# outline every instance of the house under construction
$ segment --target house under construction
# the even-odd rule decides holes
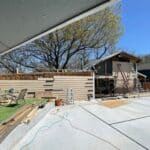
[[[116,93],[122,93],[131,92],[135,90],[136,90],[139,85],[138,80],[137,63],[141,62],[140,61],[140,59],[130,54],[123,51],[122,52],[118,52],[101,59],[92,61],[83,68],[87,70],[91,70],[95,71],[95,96],[98,97],[106,95],[112,95]]]

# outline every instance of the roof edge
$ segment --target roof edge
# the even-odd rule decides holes
[[[104,0],[106,1],[102,2],[96,6],[90,9],[86,10],[83,12],[73,17],[68,19],[63,22],[60,23],[44,32],[37,35],[36,35],[28,40],[21,42],[23,43],[18,44],[13,47],[9,49],[4,51],[5,52],[0,53],[0,57],[1,56],[12,51],[17,49],[30,43],[37,39],[38,39],[46,35],[58,30],[63,28],[64,27],[77,21],[84,18],[85,17],[89,16],[98,12],[110,6],[116,2],[118,2],[121,0]]]

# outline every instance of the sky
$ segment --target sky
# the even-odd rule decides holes
[[[122,22],[124,30],[124,32],[122,36],[119,41],[118,46],[119,47],[125,50],[131,51],[137,55],[143,55],[150,54],[150,0],[122,0]]]

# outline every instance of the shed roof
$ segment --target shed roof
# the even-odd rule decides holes
[[[101,62],[103,62],[117,56],[118,55],[122,55],[122,56],[130,58],[132,60],[133,59],[137,62],[141,61],[140,60],[139,58],[133,55],[123,51],[119,51],[119,52],[114,53],[101,59],[93,60],[92,60],[86,65],[84,67],[85,70],[92,69],[90,68],[100,63]]]

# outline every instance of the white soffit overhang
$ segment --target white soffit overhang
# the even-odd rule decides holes
[[[112,3],[113,3],[112,0],[0,0],[0,55],[2,55],[13,50],[18,48],[43,36],[54,31],[74,22],[82,18],[97,12],[106,7]]]

